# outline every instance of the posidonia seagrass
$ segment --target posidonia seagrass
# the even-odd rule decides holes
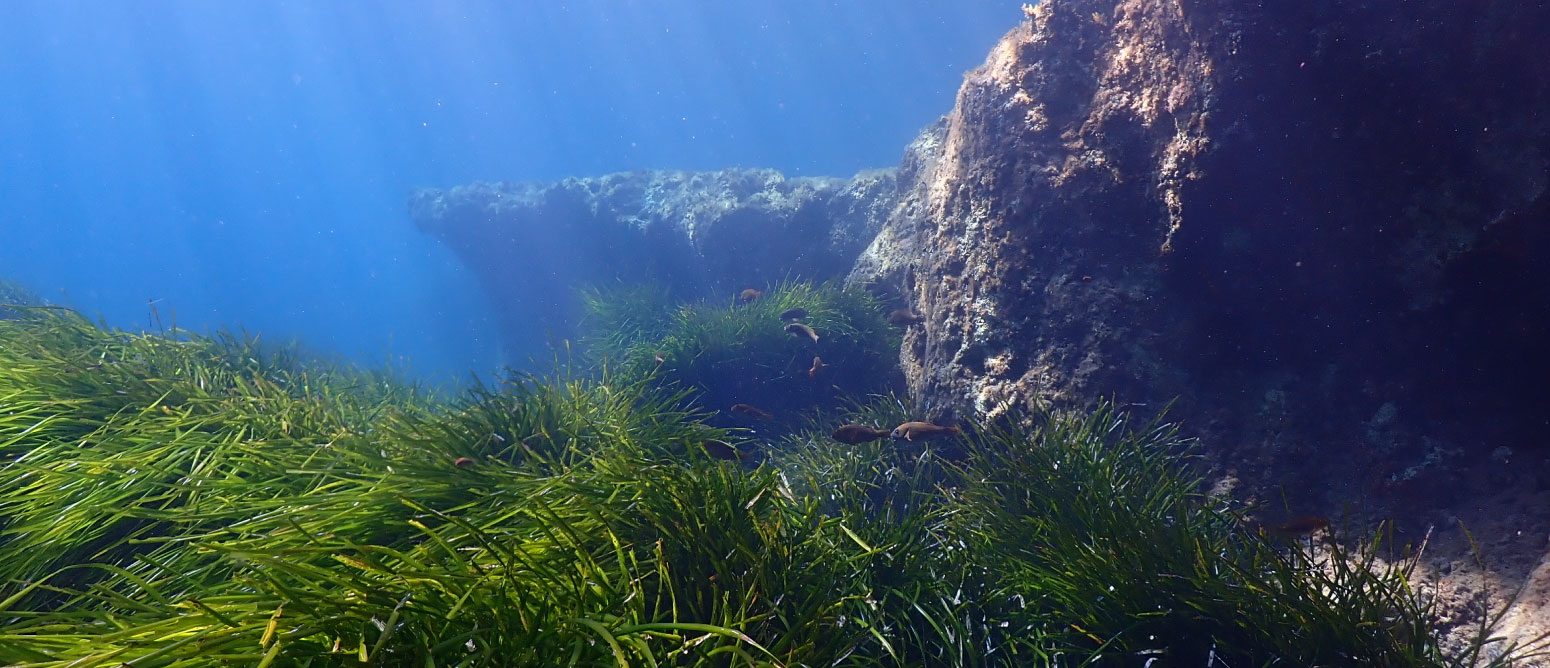
[[[450,399],[432,396],[385,375],[309,361],[244,336],[153,336],[100,329],[69,311],[22,309],[23,318],[0,321],[0,664],[30,666],[404,665],[915,666],[1205,664],[1210,656],[1223,665],[1466,665],[1438,650],[1427,607],[1407,587],[1408,561],[1379,562],[1383,534],[1329,543],[1319,552],[1246,530],[1223,502],[1203,497],[1187,465],[1188,448],[1166,424],[1132,424],[1114,409],[1028,415],[1014,426],[968,427],[965,438],[926,445],[882,441],[847,447],[826,439],[844,421],[886,424],[911,417],[901,400],[884,395],[809,415],[762,445],[771,456],[760,466],[713,460],[697,444],[713,438],[741,445],[748,435],[708,426],[693,397],[663,393],[652,381],[594,368],[512,377]]]

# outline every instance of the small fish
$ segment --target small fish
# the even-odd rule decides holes
[[[757,300],[763,296],[763,292],[756,289],[751,288],[741,291],[738,297],[738,302],[746,304]]]
[[[763,420],[768,420],[773,419],[773,415],[747,404],[738,403],[730,407],[731,413],[756,419]]]
[[[785,326],[784,331],[795,337],[808,337],[813,343],[817,343],[819,339],[819,335],[810,327],[801,323],[792,323]]]
[[[874,428],[866,425],[852,423],[844,425],[836,429],[831,435],[835,440],[849,444],[857,444],[889,437],[892,433],[887,430]]]
[[[701,444],[706,453],[713,458],[728,461],[748,461],[751,457],[750,453],[740,451],[733,446],[725,442],[717,440],[705,440]]]
[[[1308,535],[1327,529],[1330,525],[1330,521],[1325,518],[1313,516],[1301,516],[1275,526],[1274,530],[1278,533],[1290,535]]]
[[[665,354],[661,351],[656,351],[653,358],[656,365],[662,365],[665,361]]]
[[[917,438],[925,440],[943,436],[954,436],[962,434],[961,429],[955,426],[944,427],[926,422],[912,421],[899,425],[889,435],[895,439],[904,439],[913,443]]]
[[[891,324],[899,326],[908,326],[920,323],[924,321],[924,317],[907,308],[893,311],[887,315],[887,319]]]
[[[454,466],[461,468],[464,468],[472,465],[475,463],[473,459],[468,457],[459,457],[454,462]]]
[[[795,307],[784,311],[780,314],[780,320],[787,322],[793,322],[798,321],[808,316],[808,312],[805,308],[799,307]]]
[[[809,369],[808,373],[810,377],[816,378],[828,365],[822,361],[820,357],[816,356],[813,359],[812,367]]]

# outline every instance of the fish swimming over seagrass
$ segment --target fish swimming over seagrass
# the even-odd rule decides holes
[[[819,339],[819,335],[810,327],[801,323],[792,323],[785,326],[784,331],[797,338],[805,337],[809,338],[813,343],[817,343]]]
[[[1289,535],[1303,535],[1312,534],[1330,527],[1330,521],[1325,518],[1313,516],[1302,516],[1290,520],[1274,527],[1274,530],[1278,533]]]
[[[812,367],[808,371],[809,376],[815,378],[826,369],[828,365],[821,360],[821,357],[815,356],[813,359]]]
[[[891,324],[899,326],[906,326],[918,324],[924,321],[924,317],[916,313],[909,309],[899,309],[889,313],[887,319]]]
[[[768,420],[773,419],[773,415],[769,413],[747,404],[739,403],[730,407],[730,412],[734,414],[761,420]]]
[[[746,304],[757,300],[763,296],[763,292],[759,290],[751,288],[741,291],[738,297],[738,302]]]
[[[874,428],[866,425],[852,423],[844,425],[836,429],[831,435],[834,440],[849,444],[857,444],[889,437],[891,433],[887,430]]]
[[[752,457],[751,453],[741,451],[727,442],[716,440],[704,440],[701,445],[705,452],[713,458],[728,461],[748,461]]]
[[[808,316],[808,312],[805,308],[799,307],[794,307],[785,311],[780,314],[780,320],[787,322],[791,322],[798,321]]]
[[[914,421],[901,424],[890,433],[891,438],[902,439],[912,442],[919,440],[926,440],[946,436],[956,436],[962,434],[961,429],[956,426],[943,427],[926,422]]]

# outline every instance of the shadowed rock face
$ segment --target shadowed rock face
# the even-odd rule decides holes
[[[894,180],[890,170],[863,173],[853,178],[787,178],[772,170],[725,170],[717,172],[634,172],[540,184],[478,183],[448,190],[424,189],[411,196],[410,212],[418,227],[448,246],[474,272],[501,315],[507,339],[518,350],[541,351],[546,338],[567,335],[577,317],[576,289],[619,281],[656,281],[682,298],[725,293],[730,297],[746,287],[762,287],[788,277],[837,278],[847,273],[857,253],[877,232],[893,198]]]
[[[895,213],[856,266],[850,280],[897,293],[926,319],[908,333],[901,356],[912,394],[923,416],[990,415],[1038,401],[1073,407],[1110,396],[1153,410],[1178,397],[1171,416],[1202,437],[1222,472],[1280,508],[1283,484],[1293,512],[1395,516],[1403,529],[1435,523],[1434,557],[1459,519],[1495,537],[1485,551],[1510,578],[1525,575],[1542,554],[1550,522],[1550,261],[1550,61],[1536,37],[1550,31],[1550,4],[1429,1],[1399,3],[1173,0],[1043,0],[966,80],[951,114],[917,141],[901,173]]]
[[[902,171],[897,212],[859,262],[851,280],[900,291],[928,320],[908,335],[903,357],[912,392],[926,414],[989,413],[1036,399],[1070,405],[1108,396],[1154,406],[1180,396],[1184,416],[1210,425],[1229,441],[1346,439],[1346,446],[1411,449],[1417,465],[1429,455],[1417,436],[1524,448],[1547,441],[1550,394],[1536,389],[1550,373],[1550,272],[1536,257],[1550,247],[1550,114],[1550,64],[1531,37],[1550,25],[1550,9],[1530,3],[1415,2],[1396,9],[1345,2],[1266,3],[1046,0],[967,77],[951,116],[916,142],[922,164]],[[1388,485],[1400,471],[1387,471],[1360,483]],[[1385,435],[1364,444],[1376,419]]]

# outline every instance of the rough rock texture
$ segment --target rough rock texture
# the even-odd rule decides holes
[[[867,171],[852,178],[786,178],[774,170],[728,170],[700,173],[673,171],[633,172],[539,184],[477,183],[448,190],[423,189],[412,196],[408,207],[417,226],[451,248],[477,276],[488,296],[498,304],[508,341],[518,349],[541,350],[546,336],[562,336],[575,324],[577,289],[618,280],[660,282],[682,297],[724,293],[730,296],[747,287],[761,287],[788,277],[822,279],[844,277],[859,250],[875,236],[891,206],[895,184],[892,170]]]
[[[1469,1],[1240,3],[1223,0],[1043,0],[965,81],[951,115],[915,143],[900,176],[896,211],[850,278],[898,294],[927,319],[908,334],[901,356],[921,413],[939,417],[971,412],[990,416],[1029,402],[1079,405],[1108,396],[1149,412],[1178,397],[1172,414],[1201,435],[1222,476],[1282,512],[1396,518],[1403,538],[1418,540],[1434,524],[1429,559],[1451,577],[1466,560],[1458,519],[1481,537],[1496,595],[1535,574],[1511,624],[1519,631],[1544,629],[1549,568],[1543,562],[1550,523],[1550,262],[1550,73],[1540,38],[1550,27],[1550,5]],[[1443,583],[1449,593],[1469,589],[1456,577]]]

